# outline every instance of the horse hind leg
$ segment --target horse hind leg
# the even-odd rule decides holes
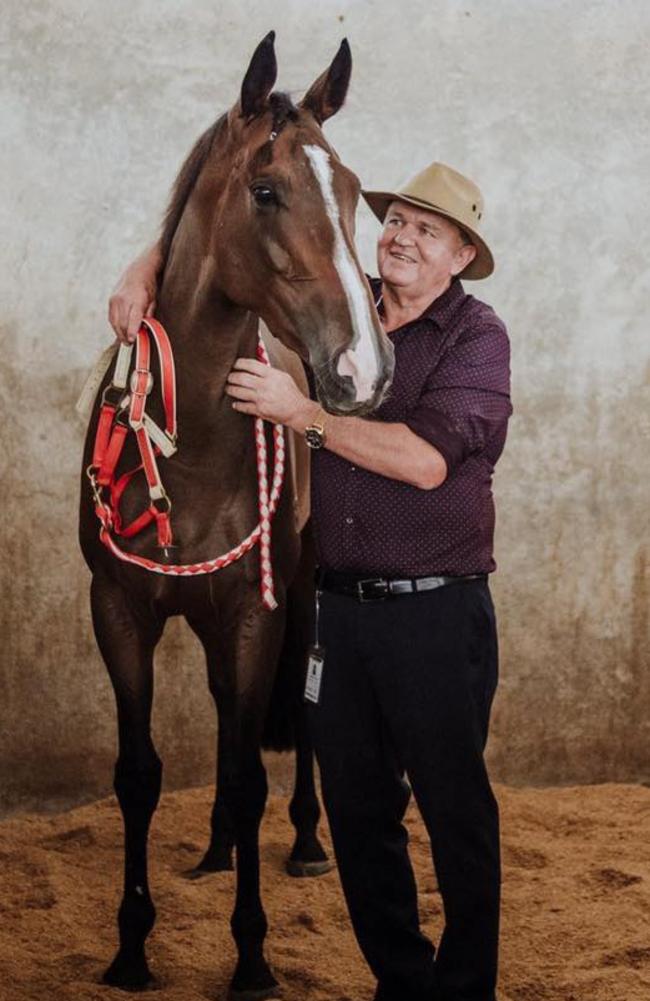
[[[298,641],[294,635],[286,636],[292,624],[289,620],[285,634],[285,644],[280,659],[280,670],[292,675],[289,684],[292,690],[288,696],[286,692],[276,701],[291,700],[292,728],[295,741],[295,772],[294,789],[289,808],[289,815],[295,830],[294,844],[285,864],[287,872],[293,877],[312,877],[328,873],[334,866],[320,842],[317,831],[321,813],[315,787],[314,770],[314,755],[302,695],[307,633],[304,625]],[[187,879],[196,880],[219,871],[231,871],[234,867],[234,826],[221,791],[224,784],[223,766],[228,751],[223,746],[223,730],[219,726],[217,746],[217,771],[216,792],[211,814],[210,839],[207,849],[199,862],[183,874]],[[188,619],[190,625],[203,643],[207,662],[209,687],[218,713],[219,707],[219,675],[216,654],[216,640],[206,642],[206,629]],[[277,694],[274,688],[272,703]],[[270,747],[275,742],[270,738]]]
[[[223,765],[227,758],[227,752],[222,745],[222,729],[219,725],[217,743],[216,788],[215,797],[211,813],[209,844],[203,856],[197,865],[185,871],[183,875],[190,880],[197,880],[214,873],[234,870],[234,857],[235,835],[233,822],[221,791],[225,782],[223,774]]]
[[[296,575],[288,590],[286,623],[274,686],[264,732],[263,747],[280,751],[295,747],[295,774],[294,789],[289,808],[289,815],[295,831],[294,843],[285,865],[286,871],[293,877],[319,876],[335,867],[328,857],[318,837],[317,829],[321,811],[316,793],[314,774],[314,756],[303,695],[305,683],[308,649],[315,635],[315,601],[313,544],[307,527],[302,534],[301,560]]]
[[[119,751],[114,773],[114,788],[123,815],[124,831],[124,871],[123,894],[118,913],[119,949],[103,976],[104,983],[127,990],[142,990],[155,984],[145,956],[145,942],[154,925],[156,914],[148,883],[147,846],[150,823],[159,800],[162,776],[162,764],[152,741],[150,727],[153,692],[153,651],[162,631],[162,625],[149,614],[147,619],[136,617],[133,600],[118,585],[96,573],[91,588],[91,604],[96,637],[113,685],[117,707],[119,738]]]
[[[289,815],[296,832],[294,844],[289,857],[285,864],[288,874],[294,877],[313,877],[322,875],[334,869],[334,864],[325,851],[319,839],[317,830],[321,812],[316,792],[314,774],[314,753],[304,707],[300,702],[295,708],[296,721],[295,776],[294,792],[289,806]]]
[[[183,873],[188,880],[197,880],[217,872],[234,870],[234,855],[235,835],[233,822],[221,791],[225,783],[224,768],[227,761],[228,748],[224,747],[224,732],[222,727],[218,724],[217,741],[216,778],[215,797],[211,813],[209,844],[201,860],[194,866]],[[218,718],[223,689],[223,682],[219,670],[219,636],[216,622],[188,616],[187,621],[191,628],[202,644],[206,658],[208,684]]]

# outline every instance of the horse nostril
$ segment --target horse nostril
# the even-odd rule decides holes
[[[348,349],[339,356],[336,368],[337,374],[343,378],[350,377],[354,385],[356,397],[356,402],[362,402],[371,398],[375,385],[375,373],[369,373],[364,370],[363,361],[353,349]]]
[[[348,351],[344,351],[340,355],[337,362],[336,370],[339,375],[344,377],[348,376],[353,378],[354,381],[358,374],[358,369],[352,357],[351,358],[352,352]]]

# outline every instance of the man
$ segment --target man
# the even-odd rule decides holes
[[[371,281],[383,324],[395,347],[395,375],[389,396],[370,419],[329,415],[300,392],[290,376],[249,359],[238,359],[226,387],[237,410],[280,422],[306,435],[313,448],[312,512],[319,562],[318,648],[312,656],[306,692],[328,816],[342,884],[358,942],[378,982],[376,1001],[495,1001],[500,887],[498,811],[482,757],[498,671],[496,625],[486,576],[494,570],[492,472],[504,446],[509,415],[509,346],[505,327],[490,307],[466,294],[458,278],[484,278],[494,270],[491,252],[479,233],[484,202],[477,186],[450,168],[434,162],[397,192],[364,192],[365,199],[384,225],[378,244],[379,279]],[[445,913],[445,928],[437,950],[420,931],[416,891],[402,820],[410,795],[405,772],[426,825]],[[118,336],[127,337],[151,302],[155,276],[143,259],[132,267],[111,301],[111,317]]]

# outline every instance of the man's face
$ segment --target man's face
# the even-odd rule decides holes
[[[429,289],[435,290],[449,283],[451,277],[461,272],[476,254],[476,247],[465,244],[459,228],[447,218],[435,212],[418,208],[408,203],[396,200],[391,203],[384,221],[384,228],[378,242],[377,251],[378,268],[382,279],[394,287],[407,288],[415,296],[426,295]]]

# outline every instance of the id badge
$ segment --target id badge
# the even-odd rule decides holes
[[[304,693],[304,699],[318,705],[320,692],[325,651],[323,647],[319,645],[309,647],[308,654],[306,681]]]

